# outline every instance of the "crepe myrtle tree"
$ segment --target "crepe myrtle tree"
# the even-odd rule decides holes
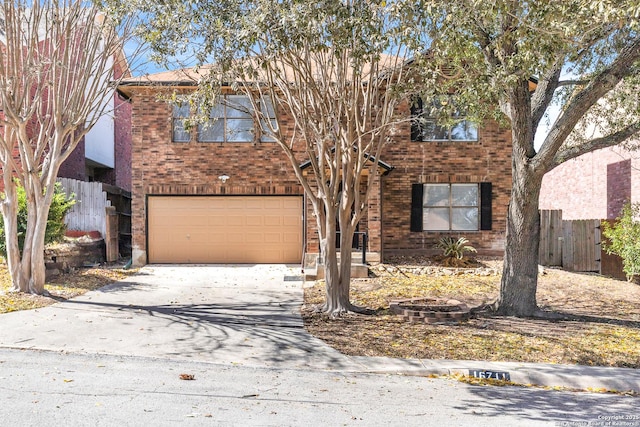
[[[264,137],[278,144],[286,155],[313,208],[325,271],[326,301],[321,310],[332,316],[360,309],[350,303],[351,248],[354,232],[365,211],[374,180],[378,178],[378,161],[384,146],[389,142],[397,122],[409,119],[395,116],[395,107],[403,98],[404,60],[411,52],[398,28],[399,18],[397,5],[358,0],[208,1],[181,2],[176,0],[164,5],[142,0],[134,5],[149,18],[143,31],[160,61],[169,62],[186,57],[206,66],[208,73],[195,96],[201,102],[212,101],[223,82],[252,99],[252,111]],[[287,117],[293,126],[279,122],[282,117]],[[301,164],[306,160],[310,171],[302,171]]]
[[[479,119],[493,113],[504,116],[512,128],[512,192],[508,209],[504,265],[499,296],[493,308],[500,314],[518,316],[549,315],[539,310],[536,300],[539,239],[539,196],[543,175],[561,163],[591,151],[625,142],[640,130],[638,99],[640,60],[640,38],[638,23],[640,6],[638,1],[613,2],[596,0],[482,1],[477,0],[443,1],[416,0],[404,2],[406,27],[416,30],[414,38],[421,41],[431,54],[421,67],[434,73],[446,71],[448,82],[459,90],[459,102]],[[550,123],[540,147],[534,146],[534,138],[543,119]],[[560,110],[556,118],[547,113],[554,104]],[[494,111],[486,106],[498,105]]]
[[[44,246],[48,214],[55,192],[55,181],[60,166],[100,117],[107,112],[108,100],[114,96],[114,84],[126,71],[126,63],[118,61],[123,44],[127,39],[127,17],[116,22],[91,3],[77,0],[42,1],[8,0],[0,7],[0,160],[4,189],[0,196],[6,242],[6,259],[12,282],[11,290],[39,294],[43,294],[45,279]],[[20,249],[18,242],[18,185],[24,188],[27,208],[26,228],[22,237],[25,245]]]

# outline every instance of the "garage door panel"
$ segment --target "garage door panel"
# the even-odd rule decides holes
[[[246,225],[249,226],[261,226],[265,225],[266,220],[263,216],[251,215],[246,217]]]
[[[283,219],[284,218],[280,216],[268,215],[264,217],[264,222],[265,226],[278,226],[284,223]]]
[[[257,232],[253,233],[246,233],[245,236],[245,242],[248,244],[260,244],[266,241],[265,237],[265,233],[260,232]]]
[[[264,233],[264,241],[267,243],[281,243],[284,241],[282,233]]]
[[[150,196],[148,204],[148,228],[149,262],[176,263],[188,262],[195,263],[282,263],[299,262],[302,251],[302,198],[298,196],[258,196],[178,197],[174,196],[164,197]]]
[[[301,224],[301,214],[297,215],[294,215],[284,216],[281,220],[284,226],[294,226],[298,224]]]
[[[242,216],[241,216],[237,213],[233,213],[225,219],[227,219],[227,225],[232,226],[241,226],[246,225],[246,217]]]

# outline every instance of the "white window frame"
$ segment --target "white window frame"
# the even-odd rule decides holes
[[[432,232],[441,231],[480,231],[480,216],[481,212],[480,197],[480,185],[477,183],[429,183],[424,185],[423,196],[423,222],[422,226],[423,230]],[[455,211],[464,211],[462,210],[475,211],[476,225],[472,228],[456,227],[454,223],[454,215]],[[454,201],[454,188],[461,188],[464,187],[476,187],[476,196],[474,201],[470,204],[456,204]],[[429,200],[430,196],[429,188],[436,188],[438,187],[442,189],[447,188],[448,197],[446,199],[440,199],[435,202]],[[442,218],[443,216],[434,215],[436,211],[442,212],[447,210],[448,223],[447,227],[437,227],[433,225],[432,218]],[[429,215],[433,212],[434,216]]]

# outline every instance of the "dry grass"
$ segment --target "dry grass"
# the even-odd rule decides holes
[[[546,274],[540,277],[537,299],[541,308],[566,315],[566,320],[556,321],[499,317],[484,315],[459,324],[445,325],[411,324],[389,313],[388,307],[390,299],[417,297],[447,297],[459,300],[473,306],[494,300],[499,292],[499,276],[480,277],[468,274],[436,277],[432,275],[396,274],[367,279],[354,279],[352,286],[352,302],[377,310],[374,316],[349,315],[337,320],[330,320],[312,311],[314,305],[323,302],[324,283],[319,283],[305,290],[305,306],[302,311],[307,330],[340,351],[350,355],[383,356],[406,358],[453,359],[558,363],[640,368],[640,286],[592,274],[578,274],[548,268]]]
[[[34,309],[42,307],[83,294],[87,292],[125,278],[135,273],[138,270],[124,270],[119,266],[108,266],[80,269],[51,278],[45,285],[45,290],[50,294],[47,296],[33,295],[9,292],[11,281],[5,265],[0,265],[0,313],[5,313],[13,311]]]

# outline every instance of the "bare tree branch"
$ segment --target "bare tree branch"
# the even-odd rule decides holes
[[[610,91],[625,77],[635,71],[633,64],[640,59],[640,35],[633,40],[629,42],[609,66],[596,76],[568,102],[561,115],[553,125],[536,157],[536,163],[542,165],[547,169],[551,166],[557,152],[579,121],[600,98]]]
[[[590,140],[575,146],[572,146],[559,150],[555,157],[550,170],[558,166],[567,161],[593,151],[596,150],[617,145],[636,135],[640,130],[640,122],[636,122],[613,134]]]
[[[559,79],[562,71],[563,59],[556,60],[546,73],[538,81],[537,86],[531,100],[531,117],[533,128],[536,129],[548,108],[553,98],[555,91],[559,84]]]

